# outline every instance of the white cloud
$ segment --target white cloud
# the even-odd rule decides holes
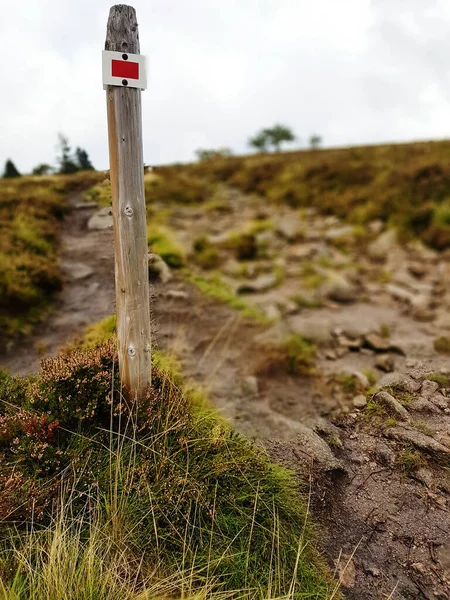
[[[287,123],[305,141],[313,131],[322,135],[326,144],[364,143],[421,138],[445,137],[450,131],[448,66],[450,6],[443,0],[316,0],[192,0],[140,0],[135,3],[140,29],[141,51],[149,56],[149,89],[143,94],[144,156],[148,164],[192,159],[197,148],[228,146],[239,152],[246,151],[246,140],[254,131],[278,121]],[[7,5],[8,18],[0,22],[0,37],[9,54],[0,63],[2,90],[0,97],[1,130],[0,145],[0,164],[10,156],[21,170],[27,171],[40,162],[54,162],[57,131],[63,131],[73,144],[87,148],[95,165],[102,169],[108,166],[105,99],[101,81],[101,55],[110,3],[103,0],[25,0]]]

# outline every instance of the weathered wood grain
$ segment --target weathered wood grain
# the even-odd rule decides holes
[[[107,86],[107,101],[108,127],[114,230],[117,326],[120,379],[126,394],[130,400],[139,399],[151,383],[151,343],[146,222],[144,186],[141,101],[141,90],[134,88]],[[116,5],[111,8],[108,21],[105,49],[136,54],[140,51],[135,9],[125,5]]]

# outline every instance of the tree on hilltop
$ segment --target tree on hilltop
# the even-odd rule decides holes
[[[50,165],[46,163],[42,163],[38,165],[32,170],[32,174],[40,176],[47,175],[51,174],[53,171],[53,167]]]
[[[316,134],[312,134],[309,139],[309,141],[311,149],[316,150],[319,148],[322,142],[322,137]]]
[[[75,152],[77,165],[80,171],[81,170],[94,170],[94,168],[89,158],[88,154],[85,150],[78,147],[77,147]]]
[[[294,141],[296,138],[293,132],[288,126],[277,124],[270,128],[266,128],[262,130],[249,140],[249,145],[255,148],[261,152],[267,152],[269,146],[272,146],[275,152],[279,152],[282,143]]]
[[[59,174],[69,174],[74,173],[79,170],[78,166],[72,156],[68,138],[61,133],[59,133],[58,138],[58,142],[60,154],[57,158],[57,161],[59,165]]]
[[[3,178],[14,178],[22,176],[14,164],[10,159],[8,159],[5,164],[4,172],[3,174]]]

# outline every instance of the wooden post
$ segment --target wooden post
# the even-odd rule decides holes
[[[116,298],[118,351],[120,379],[127,397],[131,400],[139,399],[151,383],[151,340],[148,271],[148,256],[144,186],[144,170],[142,136],[141,89],[108,85],[107,90],[107,107],[113,220],[114,226]],[[135,9],[125,5],[115,5],[110,10],[107,28],[105,50],[134,54],[140,54],[138,28]]]

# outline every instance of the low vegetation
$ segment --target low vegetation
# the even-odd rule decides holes
[[[53,293],[61,287],[61,274],[58,264],[58,232],[60,222],[67,209],[66,197],[72,191],[95,182],[99,175],[89,172],[69,177],[19,177],[0,180],[0,351],[13,337],[27,332],[32,324],[41,319],[48,307]]]
[[[297,334],[293,334],[281,343],[277,344],[270,344],[267,348],[264,357],[259,366],[258,371],[259,374],[265,373],[269,375],[278,373],[280,371],[294,376],[296,375],[311,376],[316,373],[316,362],[315,358],[316,352],[316,347],[311,341]]]
[[[0,551],[0,592],[5,600],[83,598],[144,600],[156,597],[184,597],[198,592],[201,597],[259,598],[286,597],[326,599],[332,587],[319,559],[309,544],[311,534],[304,501],[292,476],[270,462],[263,451],[236,433],[196,396],[183,391],[182,379],[171,360],[153,365],[153,387],[137,408],[125,402],[120,393],[114,344],[111,340],[98,347],[43,362],[41,374],[29,380],[12,378],[2,373],[0,380],[0,455],[2,543]]]
[[[450,152],[450,141],[325,150],[318,152],[314,150],[275,154],[263,154],[252,156],[216,158],[177,168],[176,176],[202,180],[211,184],[222,183],[235,187],[246,193],[257,193],[272,202],[298,207],[314,207],[324,214],[335,214],[351,223],[364,225],[376,219],[380,219],[389,225],[397,228],[404,237],[417,237],[434,248],[442,249],[450,246],[450,170],[448,159]],[[160,176],[171,179],[174,167],[158,169]]]

